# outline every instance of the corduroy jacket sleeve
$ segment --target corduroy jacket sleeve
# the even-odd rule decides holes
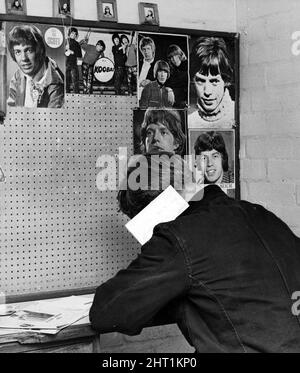
[[[100,332],[121,332],[130,335],[138,334],[147,323],[164,307],[173,299],[184,294],[189,287],[189,279],[184,255],[174,235],[163,223],[155,228],[153,237],[142,248],[141,253],[127,268],[118,272],[116,276],[99,286],[96,291],[91,309],[89,314],[92,328]]]

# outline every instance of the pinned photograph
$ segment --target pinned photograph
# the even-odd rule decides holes
[[[235,83],[235,65],[234,38],[228,38],[201,36],[191,38],[190,43],[190,66],[189,70],[190,76],[190,104],[188,120],[188,128],[233,128],[235,125],[235,105],[237,90]]]
[[[64,72],[65,68],[64,41],[64,36],[63,27],[40,24],[37,26],[33,24],[7,23],[6,31],[7,55],[7,106],[18,106],[30,108],[63,108],[65,95]]]
[[[140,24],[146,24],[159,25],[159,19],[158,8],[157,4],[140,2],[138,5],[139,7],[139,18]]]
[[[188,41],[187,36],[166,34],[165,35],[154,33],[139,33],[138,38],[138,55],[139,59],[138,72],[138,95],[140,108],[157,107],[171,107],[179,109],[185,109],[188,105],[188,91],[189,87],[188,72]]]
[[[54,17],[73,17],[74,5],[74,0],[53,0],[53,9]]]
[[[6,0],[6,13],[11,14],[22,14],[26,15],[27,10],[26,9],[26,0]]]
[[[189,129],[188,143],[189,147],[189,153],[193,155],[193,165],[191,165],[194,169],[196,182],[199,184],[218,184],[221,188],[230,189],[235,189],[235,141],[234,130],[217,130],[211,129],[205,130]]]
[[[149,153],[153,154],[157,153],[166,152],[183,156],[186,154],[186,110],[178,110],[170,108],[148,108],[147,110],[137,109],[134,110],[133,120],[134,146],[134,154],[140,154]]]
[[[97,2],[98,20],[103,21],[107,21],[118,22],[117,9],[117,7],[116,0],[97,0]]]
[[[137,89],[137,63],[136,40],[136,33],[126,31],[114,32],[92,29],[72,27],[67,28],[66,43],[66,93],[97,94],[126,95],[136,95]]]

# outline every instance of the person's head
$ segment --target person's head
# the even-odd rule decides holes
[[[181,118],[177,110],[171,109],[164,109],[148,108],[145,113],[143,122],[141,128],[141,148],[144,153],[148,153],[166,151],[171,153],[182,154],[184,150],[186,137],[182,130]]]
[[[124,34],[122,36],[121,34],[120,41],[121,39],[121,44],[128,45],[129,44],[129,40],[127,36]]]
[[[153,16],[153,11],[150,9],[148,9],[146,17],[152,18]]]
[[[211,37],[200,37],[195,43],[192,48],[190,59],[190,76],[195,88],[197,95],[199,104],[203,110],[209,113],[215,111],[221,103],[225,93],[225,89],[232,83],[232,75],[233,73],[229,58],[225,41],[221,38]]]
[[[41,68],[45,60],[46,56],[46,50],[45,45],[43,39],[43,35],[37,27],[33,25],[22,25],[16,26],[10,31],[8,38],[8,48],[10,52],[12,59],[16,62],[23,73],[29,76],[34,77]]]
[[[166,61],[162,60],[160,60],[155,63],[153,71],[154,78],[162,85],[165,84],[166,80],[170,77],[170,69],[169,65]]]
[[[105,6],[104,11],[105,14],[110,14],[110,7],[109,6]]]
[[[155,55],[155,44],[152,38],[148,37],[144,37],[140,40],[139,44],[139,48],[143,56],[146,61],[150,61],[154,59]]]
[[[214,131],[209,131],[201,134],[197,139],[194,145],[194,149],[196,158],[196,164],[197,168],[201,170],[204,174],[205,180],[208,183],[220,183],[222,179],[224,172],[228,171],[228,154],[226,150],[226,146],[223,138],[221,133]]]
[[[63,2],[61,6],[62,11],[64,12],[68,12],[69,10],[69,4],[67,2]]]
[[[191,193],[194,189],[193,178],[192,173],[184,160],[180,156],[166,152],[158,154],[145,154],[131,157],[127,169],[127,174],[121,185],[121,187],[117,197],[120,211],[132,218],[138,214],[142,210],[164,190],[170,185],[184,198],[188,200]]]
[[[68,35],[70,39],[77,39],[78,37],[78,29],[75,27],[70,27],[68,31]]]
[[[96,46],[97,53],[98,52],[104,52],[104,51],[106,48],[106,46],[103,40],[98,40]]]
[[[181,65],[182,61],[186,61],[187,59],[186,55],[178,45],[173,44],[169,46],[167,52],[167,57],[171,65],[175,65],[173,66],[178,67]]]
[[[20,1],[18,0],[14,0],[13,5],[13,6],[18,7],[21,5]]]
[[[119,34],[115,33],[112,35],[112,40],[114,45],[116,45],[116,46],[120,44],[120,38]]]

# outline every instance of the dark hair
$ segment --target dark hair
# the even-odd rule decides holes
[[[114,41],[115,37],[116,38],[120,40],[120,37],[118,33],[113,33],[112,38],[113,43]]]
[[[127,173],[126,178],[123,182],[121,190],[119,190],[117,197],[119,208],[123,213],[132,218],[140,212],[144,208],[164,190],[171,184],[178,192],[184,190],[185,180],[192,180],[192,174],[184,160],[178,155],[166,152],[162,152],[158,154],[150,154],[136,155],[131,158],[127,168]],[[130,176],[135,170],[139,170],[138,188],[132,189],[128,183]],[[135,181],[138,177],[134,178],[135,174],[132,177]],[[142,173],[142,179],[140,176]]]
[[[225,83],[226,86],[229,86],[232,82],[232,76],[233,72],[228,54],[227,47],[225,42],[222,38],[210,37],[199,37],[195,42],[192,48],[190,59],[190,75],[191,79],[194,79],[195,74],[199,72],[204,75],[216,75],[220,74]]]
[[[166,61],[162,60],[158,60],[155,64],[153,69],[153,73],[155,80],[157,77],[157,72],[160,71],[164,71],[168,73],[167,80],[170,76],[170,67],[168,63]]]
[[[182,62],[183,61],[187,60],[186,54],[183,51],[178,45],[174,44],[173,44],[169,46],[167,52],[167,58],[170,59],[171,59],[171,57],[175,55],[179,55]]]
[[[74,32],[76,35],[77,38],[78,34],[78,29],[75,27],[70,27],[68,31],[68,35],[69,37],[71,33]]]
[[[96,44],[97,45],[101,45],[103,49],[103,52],[106,48],[106,46],[103,40],[98,40]]]
[[[220,132],[213,131],[209,131],[209,132],[202,133],[196,140],[194,145],[195,155],[199,155],[204,151],[208,151],[215,150],[219,152],[222,156],[222,167],[224,172],[228,171],[228,154],[226,150],[226,146],[223,138]]]
[[[10,52],[12,59],[16,62],[14,51],[14,46],[18,45],[27,44],[31,45],[34,49],[36,53],[37,60],[41,63],[45,60],[46,56],[46,50],[45,45],[43,40],[43,36],[41,32],[36,26],[32,25],[24,25],[20,26],[16,26],[10,31],[9,36],[8,48]]]
[[[186,137],[182,130],[181,118],[177,110],[164,108],[165,109],[148,108],[145,113],[143,122],[141,126],[141,148],[142,152],[145,152],[145,142],[147,134],[147,129],[148,125],[158,123],[162,124],[167,127],[174,137],[178,145],[176,149],[176,153],[182,155],[185,148]]]
[[[120,39],[122,43],[122,39],[127,39],[127,40],[129,44],[129,38],[126,36],[128,35],[122,34],[120,38]]]

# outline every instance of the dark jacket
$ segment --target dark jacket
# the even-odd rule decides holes
[[[66,67],[73,67],[73,66],[77,67],[77,60],[78,58],[82,58],[82,53],[80,45],[76,40],[69,38],[68,40],[69,46],[69,50],[73,52],[73,53],[68,54],[66,60]]]
[[[205,188],[204,198],[200,201],[191,203],[189,208],[179,217],[172,222],[160,224],[155,228],[153,236],[142,248],[141,253],[126,269],[119,272],[115,277],[98,287],[90,313],[91,326],[100,332],[111,332],[116,331],[128,334],[136,334],[153,319],[168,315],[172,315],[170,321],[176,321],[183,334],[197,352],[300,352],[300,319],[291,313],[292,300],[291,296],[294,291],[300,290],[300,239],[293,234],[286,224],[261,206],[242,201],[236,201],[226,196],[218,186],[214,185]]]
[[[47,68],[46,73],[46,77],[41,85],[38,90],[39,96],[38,100],[37,107],[44,108],[61,108],[64,104],[64,76],[60,69],[55,61],[47,57],[46,58],[45,63]],[[8,106],[24,106],[25,102],[26,88],[26,77],[22,71],[18,69],[13,76],[10,82],[9,91],[9,96],[7,102]]]

